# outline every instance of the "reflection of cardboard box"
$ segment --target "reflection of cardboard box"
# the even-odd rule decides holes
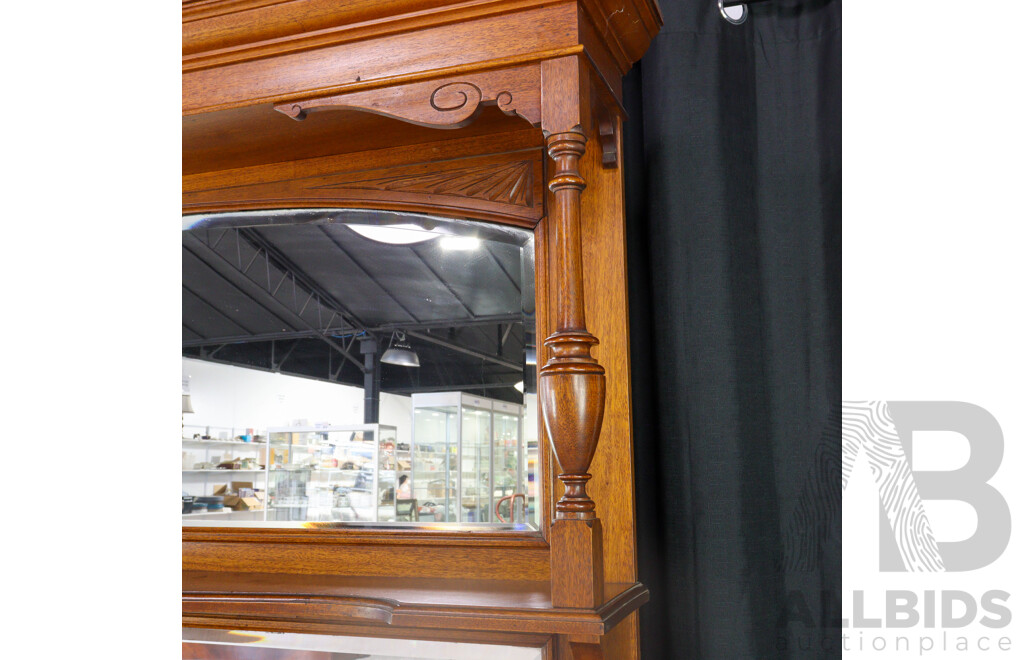
[[[232,505],[232,508],[237,511],[260,510],[263,508],[263,504],[260,499],[253,497],[244,497],[242,498],[236,498],[237,501]]]
[[[230,488],[226,485],[218,485],[214,487],[214,495],[224,497],[224,508],[230,508],[237,511],[258,510],[263,509],[263,491],[255,490],[252,482],[239,482],[231,482]],[[243,490],[247,493],[253,494],[245,497],[240,497],[238,493]]]

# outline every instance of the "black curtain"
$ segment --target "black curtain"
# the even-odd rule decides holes
[[[640,610],[644,660],[671,658],[722,660],[785,658],[838,658],[841,573],[839,407],[841,372],[841,6],[839,0],[775,0],[752,6],[747,23],[735,27],[720,18],[715,0],[660,0],[666,24],[641,63],[627,76],[625,146],[639,564],[640,579],[651,589],[651,602]]]

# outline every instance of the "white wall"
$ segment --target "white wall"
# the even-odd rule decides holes
[[[361,388],[186,358],[182,358],[182,380],[187,382],[195,413],[183,415],[185,426],[210,426],[214,438],[221,429],[236,435],[250,427],[264,433],[267,428],[293,425],[297,423],[345,425],[363,424],[363,392]],[[397,427],[399,442],[410,442],[412,410],[410,397],[381,393],[380,423]]]

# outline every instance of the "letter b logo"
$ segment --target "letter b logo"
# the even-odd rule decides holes
[[[862,450],[866,454],[879,492],[881,512],[880,539],[880,570],[886,571],[970,571],[989,565],[1003,553],[1009,542],[1011,523],[1010,512],[1004,497],[987,482],[997,471],[1003,457],[1003,434],[995,418],[979,406],[960,402],[847,402],[843,410],[843,480],[844,490],[856,457]],[[962,435],[970,445],[970,458],[962,468],[950,471],[912,471],[912,434],[917,431],[951,431]],[[935,539],[922,503],[927,500],[954,500],[967,503],[976,511],[978,523],[972,538],[956,542],[940,542]]]

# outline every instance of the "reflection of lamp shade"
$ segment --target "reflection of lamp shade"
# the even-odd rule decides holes
[[[182,394],[182,413],[194,413],[193,407],[192,407],[190,394]]]
[[[394,342],[395,335],[393,335],[391,345],[380,358],[380,362],[394,365],[410,367],[420,367],[420,362],[418,356],[412,348],[406,341],[404,333],[397,332],[398,338],[398,343]]]
[[[514,389],[515,389],[521,393],[525,392],[524,391],[524,381],[519,381],[513,385]]]

